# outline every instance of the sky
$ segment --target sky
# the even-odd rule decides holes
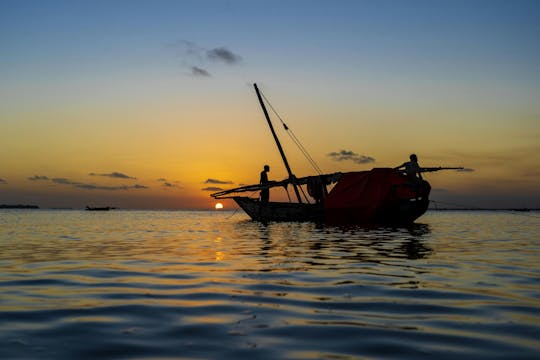
[[[430,198],[441,205],[455,204],[467,207],[540,207],[540,1],[455,0],[412,1],[260,1],[256,0],[138,1],[31,1],[0,0],[0,204],[34,204],[48,208],[100,206],[140,209],[210,209],[216,202],[208,195],[215,190],[257,183],[264,163],[271,166],[270,179],[280,180],[288,177],[251,85],[255,82],[324,173],[368,170],[374,167],[394,167],[406,161],[410,153],[416,153],[422,166],[463,166],[466,170],[425,174],[433,189]],[[276,115],[271,115],[294,173],[299,177],[316,173],[282,128]]]

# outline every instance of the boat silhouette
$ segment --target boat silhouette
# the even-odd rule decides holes
[[[107,211],[115,209],[114,207],[94,207],[86,206],[85,210],[88,211]]]
[[[288,174],[288,178],[281,181],[271,181],[265,184],[254,184],[221,191],[211,194],[214,199],[232,199],[254,220],[263,222],[274,221],[310,221],[343,224],[410,224],[425,213],[428,207],[431,187],[427,181],[418,179],[413,180],[402,171],[391,168],[375,168],[365,171],[338,172],[297,178],[292,172],[267,110],[263,96],[255,83],[254,85],[256,94]],[[251,193],[276,187],[283,187],[287,190],[291,185],[297,200],[286,202],[266,201],[241,194],[247,192]],[[435,168],[424,168],[420,171],[436,171],[448,169],[463,169],[439,167]]]

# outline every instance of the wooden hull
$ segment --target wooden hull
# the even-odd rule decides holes
[[[292,203],[284,202],[269,202],[265,204],[262,203],[257,199],[246,197],[233,197],[237,204],[254,220],[265,222],[272,221],[320,221],[324,220],[324,209],[321,205]]]
[[[412,223],[426,212],[429,204],[428,198],[420,200],[404,200],[383,206],[381,206],[378,210],[371,214],[367,214],[360,210],[355,208],[347,208],[327,210],[325,216],[325,222],[335,224],[375,224],[398,225],[407,225]]]
[[[308,221],[335,224],[411,224],[427,210],[429,203],[428,199],[413,201],[401,201],[388,206],[383,207],[373,215],[367,216],[360,211],[354,208],[349,208],[326,210],[321,204],[307,204],[276,202],[271,202],[263,204],[257,199],[237,196],[233,198],[238,205],[254,220],[263,222],[278,221],[289,221],[293,222],[304,221]]]

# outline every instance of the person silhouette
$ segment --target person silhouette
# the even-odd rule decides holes
[[[419,166],[418,161],[416,154],[410,154],[410,161],[404,163],[399,166],[394,168],[395,170],[399,170],[403,169],[408,178],[414,183],[418,183],[424,181],[421,174],[422,168]]]
[[[271,170],[270,169],[269,165],[264,165],[263,171],[260,174],[260,185],[267,185],[269,182],[267,173]],[[268,203],[269,199],[269,188],[265,188],[260,191],[260,199],[261,203],[265,204]]]

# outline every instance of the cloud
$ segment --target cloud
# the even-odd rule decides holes
[[[197,66],[192,66],[191,68],[191,72],[190,74],[195,77],[211,77],[211,74],[206,70]]]
[[[150,187],[143,185],[137,184],[130,187],[133,189],[147,189]]]
[[[233,184],[233,182],[231,181],[224,181],[216,179],[208,178],[207,180],[202,183],[207,184]]]
[[[205,187],[207,188],[203,188],[200,190],[207,191],[215,191],[215,192],[224,190],[223,188],[217,187]]]
[[[65,178],[53,178],[51,181],[58,184],[70,185],[74,185],[78,184],[78,183],[71,181]]]
[[[36,175],[35,176],[27,178],[27,180],[34,181],[41,181],[48,180],[50,179],[46,176],[42,176]]]
[[[169,44],[169,47],[175,50],[178,54],[178,55],[184,59],[189,58],[193,60],[202,61],[203,55],[207,50],[193,42],[186,40],[178,40]]]
[[[170,181],[164,178],[161,178],[157,179],[157,181],[162,183],[162,187],[167,188],[181,188],[180,181]]]
[[[129,186],[118,186],[114,187],[110,186],[102,186],[91,184],[87,184],[82,183],[78,184],[71,184],[74,186],[78,188],[89,190],[110,190],[108,191],[117,190],[127,190]]]
[[[169,47],[175,51],[180,59],[181,65],[189,70],[189,75],[195,77],[212,77],[212,73],[208,68],[209,63],[220,63],[231,66],[238,64],[242,62],[242,57],[224,46],[209,49],[187,40],[179,40],[169,44]]]
[[[361,155],[349,150],[341,150],[338,152],[332,152],[327,154],[332,160],[337,161],[352,161],[358,164],[365,164],[375,162],[375,159],[372,157],[364,155]]]
[[[82,183],[80,184],[73,184],[75,187],[88,190],[99,190],[116,191],[120,190],[141,189],[148,189],[148,187],[143,185],[139,185],[139,184],[128,186],[129,185],[115,186],[105,186],[90,184],[86,184]]]
[[[88,175],[93,176],[98,176],[114,178],[121,179],[127,179],[136,180],[136,178],[134,177],[129,176],[119,172],[113,172],[111,173],[99,174],[95,173],[91,173]]]
[[[7,184],[7,181],[4,179],[0,178],[0,184]]]
[[[462,168],[464,169],[459,169],[456,171],[461,172],[474,172],[475,170],[471,168]]]
[[[229,65],[233,65],[238,63],[242,60],[241,56],[234,53],[228,49],[224,47],[218,47],[220,48],[215,48],[207,51],[206,54],[209,60],[220,61],[225,63]]]
[[[51,181],[57,184],[66,185],[70,185],[77,188],[88,190],[100,190],[115,191],[122,190],[124,191],[132,189],[148,189],[148,187],[143,185],[138,184],[134,185],[109,186],[82,183],[74,181],[64,178],[53,178]]]
[[[540,170],[536,169],[527,169],[527,171],[523,173],[522,172],[522,176],[529,177],[540,177]]]

